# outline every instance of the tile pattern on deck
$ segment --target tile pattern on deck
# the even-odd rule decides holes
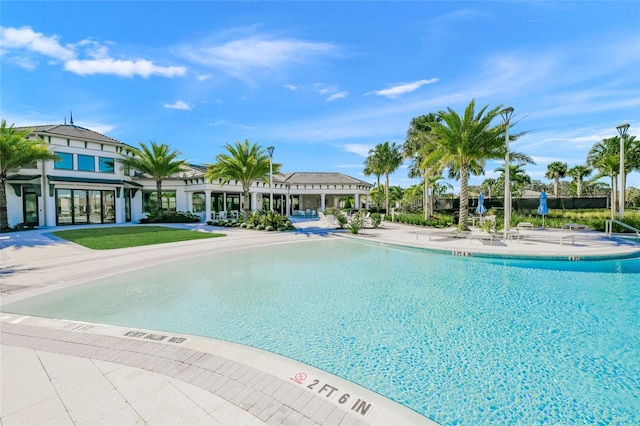
[[[65,376],[64,381],[50,376],[41,379],[53,383],[54,392],[32,384],[26,388],[30,392],[37,388],[45,393],[37,406],[25,407],[3,395],[2,425],[26,422],[32,424],[99,424],[255,424],[284,425],[363,425],[372,423],[359,418],[301,387],[247,365],[212,354],[172,344],[128,337],[120,337],[65,330],[55,330],[26,324],[3,322],[0,332],[0,340],[3,350],[31,349],[16,356],[37,356],[43,365],[62,355],[78,357],[66,367],[60,360],[56,375]],[[198,398],[203,404],[190,404],[181,409],[175,398],[169,396],[180,391],[181,386],[190,386],[202,389]],[[88,383],[74,383],[74,378],[95,374],[97,366],[99,372],[112,372]],[[16,374],[5,365],[1,372],[3,376]],[[93,398],[89,404],[79,404],[88,398]],[[82,374],[85,367],[94,373]],[[65,409],[54,410],[52,405],[61,406]],[[126,365],[125,370],[112,371]],[[186,393],[192,399],[193,390]],[[51,375],[45,367],[44,374]],[[125,400],[118,404],[115,400]]]

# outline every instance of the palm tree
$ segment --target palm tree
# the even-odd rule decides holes
[[[432,113],[412,118],[407,134],[406,140],[403,146],[403,154],[405,158],[411,160],[408,174],[410,178],[423,177],[423,194],[425,220],[429,218],[431,205],[429,193],[429,186],[427,183],[433,173],[440,173],[442,170],[433,170],[434,164],[429,164],[425,161],[429,154],[432,154],[437,145],[434,143],[433,138],[430,134],[431,128],[428,123],[435,122],[440,122],[441,118],[436,114]]]
[[[374,164],[378,171],[382,171],[385,175],[385,211],[388,216],[389,212],[389,175],[395,171],[402,163],[401,147],[395,143],[391,144],[387,141],[378,145],[369,151],[369,156],[374,157],[371,164]]]
[[[157,200],[157,217],[161,220],[163,216],[162,187],[163,180],[173,174],[180,172],[188,164],[183,160],[176,159],[181,154],[177,151],[172,151],[170,146],[164,143],[159,144],[154,141],[150,141],[150,145],[140,142],[140,148],[132,150],[133,156],[118,160],[125,165],[125,166],[151,176],[154,180],[156,184]]]
[[[593,145],[587,156],[587,164],[592,167],[596,168],[598,172],[594,178],[596,180],[605,177],[609,177],[611,182],[611,217],[615,217],[616,209],[617,178],[620,165],[619,156],[620,151],[619,146],[619,137],[607,138]]]
[[[481,187],[482,190],[487,192],[487,198],[491,199],[493,194],[494,194],[494,189],[497,187],[498,183],[496,179],[492,178],[487,178],[482,182]]]
[[[18,130],[14,129],[13,124],[7,128],[6,120],[2,119],[0,126],[0,232],[9,229],[7,206],[6,183],[9,172],[38,161],[50,160],[54,160],[58,158],[55,154],[51,152],[45,144],[39,140],[30,140],[26,137],[33,131],[30,129],[22,129]]]
[[[524,164],[520,163],[521,164],[510,164],[509,170],[510,180],[509,178],[511,184],[510,188],[513,196],[514,193],[519,195],[520,199],[526,188],[526,185],[531,183],[531,179],[530,177],[523,168]],[[500,179],[504,184],[504,173],[505,171],[504,167],[498,167],[494,171],[501,173]]]
[[[222,186],[233,180],[241,183],[243,190],[243,213],[245,218],[249,217],[251,207],[250,204],[250,196],[249,192],[251,183],[257,180],[268,183],[270,175],[270,158],[267,152],[256,144],[250,144],[247,139],[243,142],[237,141],[234,145],[228,144],[224,145],[227,152],[216,155],[216,163],[209,165],[205,177],[211,181],[218,180]],[[277,175],[280,171],[281,163],[272,163],[272,173]]]
[[[376,193],[376,205],[379,210],[380,206],[380,189],[381,191],[380,182],[380,178],[384,171],[377,162],[378,158],[370,154],[366,159],[364,163],[365,167],[363,172],[365,176],[375,175],[377,180]]]
[[[438,148],[426,159],[438,157],[439,164],[452,170],[459,170],[460,182],[460,197],[459,226],[467,228],[467,220],[469,203],[468,196],[468,184],[470,169],[478,166],[483,167],[486,159],[500,159],[504,157],[506,150],[504,135],[506,127],[504,123],[492,127],[491,123],[500,113],[502,105],[489,110],[485,105],[476,115],[475,110],[475,100],[471,100],[462,117],[449,107],[447,111],[437,112],[443,122],[428,123],[431,127],[431,133],[435,138]]]
[[[547,170],[544,176],[548,179],[554,179],[554,197],[558,197],[559,180],[565,176],[567,172],[567,164],[559,161],[548,163]]]
[[[573,178],[574,182],[576,183],[577,195],[580,198],[582,194],[583,184],[584,179],[589,176],[592,172],[592,170],[589,166],[585,165],[577,165],[567,170],[567,175]]]

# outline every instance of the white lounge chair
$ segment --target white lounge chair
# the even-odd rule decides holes
[[[336,229],[340,227],[339,223],[334,215],[325,215],[325,222],[327,226],[332,228]]]

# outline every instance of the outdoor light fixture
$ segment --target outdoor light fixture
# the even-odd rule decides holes
[[[273,180],[272,167],[272,163],[273,153],[275,149],[273,146],[268,146],[267,150],[269,154],[270,176],[269,189],[270,187],[270,211],[274,211],[273,204],[273,194],[272,190]]]
[[[505,124],[505,144],[506,148],[504,172],[505,185],[504,204],[504,238],[507,239],[510,228],[511,204],[510,181],[510,165],[509,142],[509,123],[514,110],[514,107],[507,107],[500,112]]]
[[[619,209],[619,219],[621,222],[624,218],[625,189],[626,184],[625,180],[624,161],[624,146],[626,134],[628,129],[631,125],[624,123],[617,126],[616,128],[620,136],[620,167],[619,171],[620,177],[620,186]]]

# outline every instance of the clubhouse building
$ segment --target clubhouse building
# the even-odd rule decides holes
[[[157,201],[155,180],[135,170],[126,170],[118,160],[132,155],[132,146],[91,130],[70,124],[33,126],[30,139],[41,139],[60,159],[56,161],[39,161],[8,174],[6,186],[9,225],[25,224],[50,227],[68,225],[136,222],[146,217],[147,212],[155,210]],[[273,194],[273,209],[286,216],[313,216],[329,207],[340,207],[341,200],[349,197],[356,208],[369,208],[371,184],[340,173],[316,172],[295,172],[273,175],[273,185],[258,180],[250,186],[250,210],[269,209],[270,195]],[[180,172],[162,180],[163,208],[168,211],[191,212],[200,216],[203,221],[236,217],[242,210],[242,185],[236,181],[222,186],[219,181],[209,182],[205,177],[206,166],[190,165]]]

